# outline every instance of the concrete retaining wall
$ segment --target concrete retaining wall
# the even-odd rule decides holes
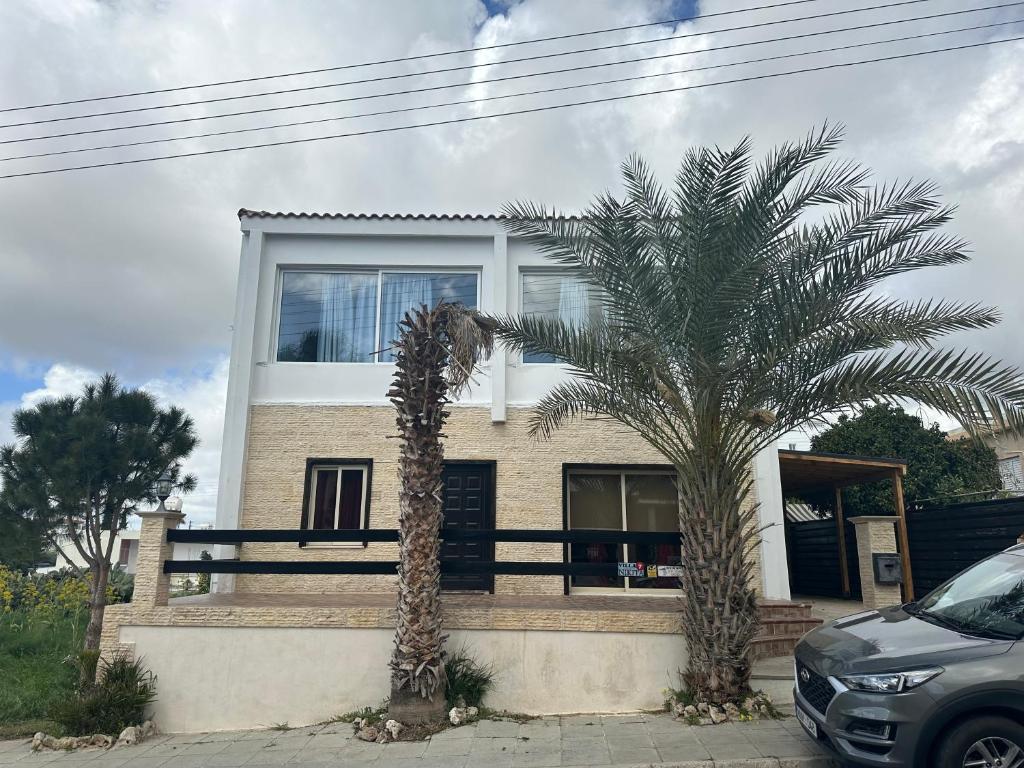
[[[134,645],[134,651],[158,676],[154,716],[161,730],[171,732],[257,728],[285,722],[293,726],[315,723],[347,711],[378,704],[389,692],[388,660],[394,635],[389,629],[315,628],[183,627],[124,625],[120,631],[120,643]],[[484,702],[490,707],[534,714],[585,712],[623,712],[660,707],[663,689],[676,683],[676,671],[686,664],[685,644],[678,634],[501,630],[458,630],[451,633],[449,649],[465,645],[479,661],[491,663],[496,671],[495,689]]]

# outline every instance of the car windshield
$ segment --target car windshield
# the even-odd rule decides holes
[[[996,637],[1019,638],[1024,636],[1024,557],[1014,554],[1003,553],[981,562],[934,590],[916,604],[915,612],[967,633]]]

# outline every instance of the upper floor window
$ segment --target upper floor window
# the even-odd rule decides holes
[[[289,270],[283,273],[278,335],[277,358],[278,362],[387,362],[395,358],[387,348],[398,333],[398,323],[406,311],[422,304],[432,306],[442,299],[477,308],[477,275],[473,273],[357,271],[310,272]]]
[[[541,316],[560,320],[565,324],[579,327],[600,319],[602,314],[602,307],[599,291],[577,275],[571,273],[546,271],[542,272],[523,272],[522,277],[522,311],[524,315]],[[557,362],[554,356],[546,353],[524,352],[523,363],[550,363]]]
[[[417,273],[383,272],[382,277],[381,303],[382,307],[379,343],[380,354],[379,359],[385,362],[394,360],[394,353],[388,348],[399,333],[399,323],[407,310],[424,305],[431,308],[442,300],[463,305],[472,309],[477,309],[477,275],[461,273]]]

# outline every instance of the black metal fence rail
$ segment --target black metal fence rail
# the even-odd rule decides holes
[[[164,561],[163,572],[168,573],[215,573],[333,575],[343,574],[366,575],[395,574],[398,561],[368,560],[339,560],[323,561],[301,560],[241,560],[237,559],[173,560]],[[341,543],[398,542],[398,530],[392,529],[301,530],[289,529],[237,529],[211,530],[167,529],[167,542],[210,544],[277,543]],[[561,530],[539,529],[510,529],[478,530],[453,528],[441,530],[441,541],[469,541],[574,544],[679,544],[679,534],[672,532],[635,532],[589,529]],[[445,575],[486,574],[501,575],[578,576],[599,576],[616,575],[619,564],[548,561],[466,561],[441,559],[441,572]]]
[[[398,529],[347,529],[325,530],[285,529],[229,529],[219,530],[167,529],[167,542],[207,544],[275,543],[334,542],[398,542]],[[591,529],[558,530],[548,529],[452,529],[442,529],[440,536],[441,541],[483,541],[539,543],[574,543],[673,544],[679,542],[679,534],[674,532],[650,532]]]

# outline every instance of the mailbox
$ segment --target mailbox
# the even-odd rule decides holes
[[[902,572],[900,555],[889,553],[873,553],[873,560],[874,578],[877,584],[886,585],[896,585],[902,583]]]

